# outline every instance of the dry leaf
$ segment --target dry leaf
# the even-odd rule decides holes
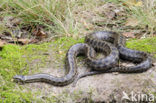
[[[123,35],[130,38],[135,38],[134,33],[132,32],[124,32]]]
[[[134,6],[143,6],[143,2],[142,1],[134,0],[127,0],[124,5],[129,6],[127,7]]]
[[[33,39],[29,42],[32,43],[36,43],[40,41],[37,39]]]
[[[69,33],[66,34],[67,37],[71,37],[71,34]]]
[[[0,48],[1,48],[7,43],[1,40],[0,41]]]
[[[120,73],[118,72],[113,72],[113,75],[118,75]]]
[[[19,25],[21,23],[22,19],[18,18],[14,18],[11,22],[14,24],[12,25]]]
[[[142,1],[138,1],[135,5],[136,6],[143,6],[143,5]]]
[[[93,28],[93,25],[92,25],[88,23],[84,20],[80,21],[83,23],[84,27],[90,30],[94,29]]]
[[[40,30],[36,30],[34,33],[34,34],[37,38],[41,40],[47,37],[47,35],[43,30],[39,29]]]
[[[30,39],[18,39],[18,42],[24,45],[28,44],[30,41]]]
[[[138,25],[138,20],[134,18],[128,18],[126,23],[125,26],[133,26],[134,27]]]

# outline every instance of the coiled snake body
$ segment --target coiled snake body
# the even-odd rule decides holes
[[[117,66],[106,71],[95,71],[93,70],[87,73],[86,73],[79,75],[79,76],[75,81],[76,84],[77,80],[83,77],[85,77],[91,75],[105,73],[115,72],[126,73],[140,73],[146,71],[150,68],[151,68],[152,64],[152,58],[146,53],[141,51],[133,50],[130,49],[125,47],[125,37],[121,35],[116,33],[117,32],[104,31],[100,31],[98,32],[94,32],[96,33],[88,34],[90,35],[86,37],[85,40],[89,45],[93,46],[93,44],[89,42],[89,39],[92,38],[97,38],[97,39],[109,42],[115,45],[118,49],[119,53],[119,57],[124,60],[130,61],[134,63],[137,63],[137,65],[133,66]]]
[[[13,77],[16,82],[20,82],[24,83],[31,82],[44,82],[49,83],[56,86],[64,86],[69,84],[74,81],[76,77],[77,77],[77,79],[90,75],[97,74],[105,72],[113,72],[132,73],[141,72],[145,71],[151,67],[152,65],[152,61],[150,57],[146,53],[139,51],[133,50],[126,48],[125,47],[125,38],[121,35],[118,34],[114,32],[104,31],[100,31],[98,32],[92,33],[86,36],[85,41],[85,43],[79,43],[72,46],[71,47],[68,51],[66,55],[66,59],[65,66],[67,73],[64,77],[57,77],[47,74],[42,74],[27,75],[25,76],[21,75],[17,75]],[[87,59],[86,63],[91,67],[93,71],[83,74],[78,77],[77,76],[77,71],[76,58],[79,54],[84,54],[87,58]],[[119,57],[126,60],[131,61],[135,63],[140,63],[135,66],[126,67],[122,66],[118,66],[118,63]],[[104,58],[97,59],[95,58],[96,54],[96,52],[100,52],[98,51],[106,53],[106,57]]]

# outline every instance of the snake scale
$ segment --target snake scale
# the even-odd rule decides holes
[[[115,32],[107,31],[100,31],[89,34],[85,38],[85,43],[78,43],[72,46],[71,46],[66,55],[65,65],[66,71],[66,75],[62,77],[56,77],[48,74],[40,73],[42,74],[26,75],[17,75],[12,78],[17,82],[23,83],[36,82],[44,82],[49,83],[56,86],[63,86],[67,85],[71,83],[75,80],[76,81],[81,78],[89,75],[98,74],[106,72],[115,72],[128,73],[132,73],[143,72],[149,69],[152,65],[152,60],[150,56],[146,53],[141,51],[132,50],[125,47],[125,37]],[[92,68],[92,71],[89,72],[81,75],[77,77],[77,70],[76,57],[82,54],[85,55],[87,58],[86,62],[88,66]],[[118,62],[119,58],[133,62],[138,64],[134,66],[124,67],[126,66],[118,66]],[[96,52],[101,52],[106,54],[105,58],[96,59]]]

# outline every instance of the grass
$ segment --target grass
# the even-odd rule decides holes
[[[75,15],[75,13],[79,13],[80,12],[78,8],[77,10],[77,7],[83,10],[84,11],[89,10],[93,10],[91,9],[95,7],[98,6],[93,4],[99,4],[95,1],[89,0],[78,0],[80,1],[74,0],[31,0],[2,0],[1,3],[0,8],[3,10],[0,12],[2,16],[1,17],[7,16],[11,16],[13,17],[22,19],[19,26],[26,25],[28,25],[32,27],[33,28],[36,26],[41,25],[46,29],[44,30],[50,31],[54,34],[68,36],[77,36],[81,27],[82,29],[83,27],[78,20],[76,20],[75,16],[79,17],[79,15]]]
[[[137,19],[138,23],[136,26],[146,31],[147,32],[142,35],[144,36],[150,33],[150,37],[154,32],[156,28],[156,21],[154,17],[156,16],[155,9],[156,2],[153,0],[144,0],[144,2],[133,0],[108,0],[104,1],[94,0],[63,0],[65,1],[59,0],[1,0],[0,3],[0,10],[1,18],[6,18],[8,17],[17,18],[21,20],[19,24],[18,25],[20,29],[24,26],[29,26],[33,29],[30,32],[32,33],[34,28],[38,28],[39,27],[44,28],[44,31],[51,32],[48,34],[52,36],[55,35],[64,36],[79,37],[79,35],[97,29],[94,24],[95,20],[108,19],[105,15],[104,17],[102,13],[108,11],[103,8],[103,7],[106,3],[111,2],[115,3],[113,4],[115,5],[119,5],[125,9],[125,13],[127,18],[133,18]],[[3,20],[1,24],[0,31],[1,33],[5,31],[9,31],[7,26],[5,26],[7,21]],[[120,23],[124,23],[127,21],[125,20],[116,21],[116,25],[118,21]],[[118,30],[119,28],[115,29],[113,30]],[[103,21],[104,23],[108,21]]]
[[[138,26],[142,27],[143,28],[147,28],[147,33],[142,36],[145,36],[149,31],[151,36],[152,34],[153,36],[153,34],[156,29],[156,22],[155,15],[156,17],[156,12],[155,8],[156,4],[155,0],[144,0],[144,1],[141,6],[131,6],[130,8],[130,12],[132,13],[130,13],[132,17],[137,19],[139,23]]]
[[[147,52],[152,54],[152,52],[155,58],[156,56],[156,37],[153,37],[144,39],[136,40],[131,40],[127,42],[127,47],[129,48],[138,50]]]
[[[146,32],[139,34],[141,35],[143,35],[141,36],[145,38],[145,37],[149,37],[154,35],[156,30],[156,18],[155,20],[156,12],[155,8],[156,6],[156,1],[154,0],[105,0],[108,2],[112,2],[123,7],[127,14],[126,17],[130,19],[132,19],[132,25],[135,24],[136,24],[133,28],[133,30],[137,30],[137,28],[139,28],[143,31],[144,31]],[[125,21],[122,22],[126,23],[126,19]],[[123,25],[123,29],[124,27],[126,25]],[[130,28],[129,26],[128,28]],[[134,22],[135,21],[137,22]]]

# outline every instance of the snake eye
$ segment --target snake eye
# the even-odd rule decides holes
[[[14,81],[17,82],[24,82],[24,76],[20,75],[17,75],[13,77]]]

